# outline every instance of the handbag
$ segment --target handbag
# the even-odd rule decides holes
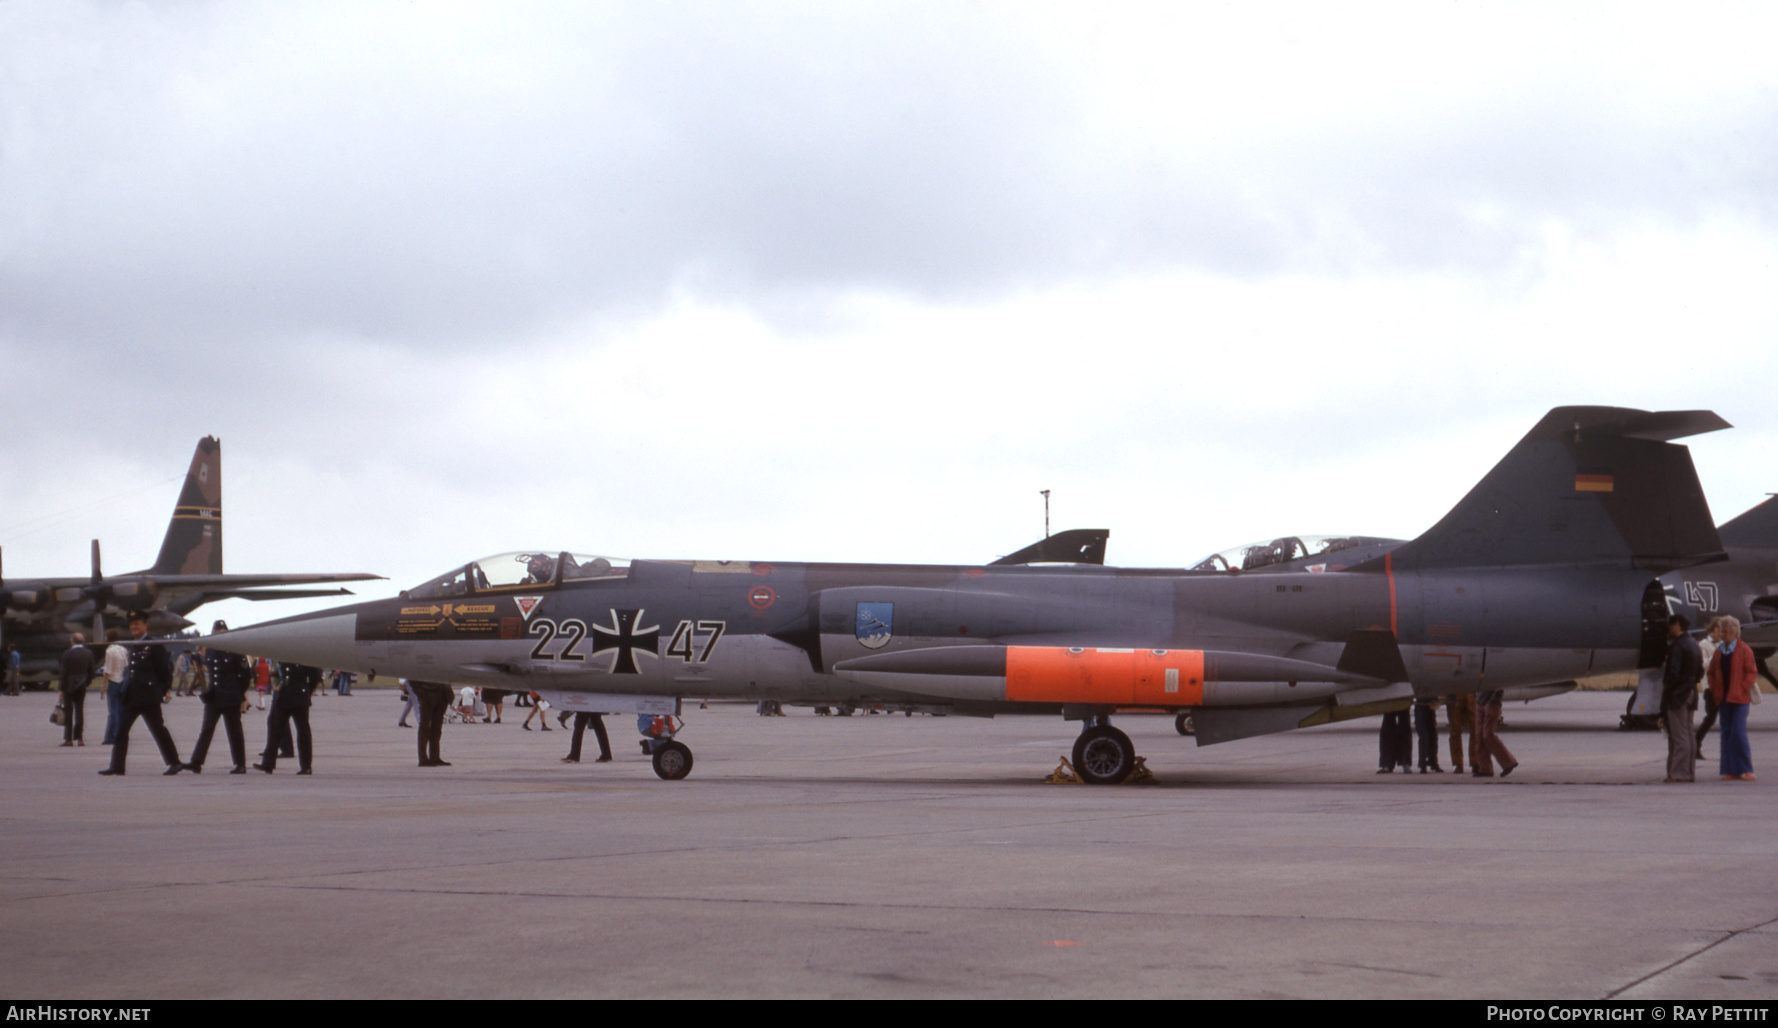
[[[1758,704],[1762,701],[1759,677],[1757,673],[1753,676],[1750,686],[1749,705]],[[1726,661],[1723,670],[1723,676],[1725,683],[1725,698],[1726,696],[1726,683],[1731,673]],[[1737,657],[1741,648],[1737,646]]]
[[[66,725],[67,713],[62,700],[59,698],[57,703],[49,717],[50,723],[57,725]]]

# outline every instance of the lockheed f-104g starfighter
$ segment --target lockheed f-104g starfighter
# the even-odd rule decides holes
[[[970,566],[617,559],[542,549],[472,561],[393,598],[303,615],[210,637],[215,648],[422,680],[540,691],[566,709],[672,713],[684,697],[763,698],[789,702],[909,705],[959,714],[1045,713],[1081,722],[1073,763],[1087,783],[1119,783],[1133,771],[1137,754],[1112,716],[1131,707],[1193,713],[1200,746],[1362,716],[1423,696],[1549,683],[1660,663],[1667,612],[1660,574],[1721,557],[1722,548],[1687,449],[1673,440],[1730,426],[1709,411],[1650,412],[1611,407],[1562,407],[1550,411],[1443,519],[1416,539],[1338,571],[1265,573],[1036,564]],[[675,779],[690,769],[690,751],[677,741],[655,747],[656,773]]]

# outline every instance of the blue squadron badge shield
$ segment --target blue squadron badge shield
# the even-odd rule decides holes
[[[892,636],[893,602],[858,602],[855,637],[866,648],[877,649],[886,645]]]

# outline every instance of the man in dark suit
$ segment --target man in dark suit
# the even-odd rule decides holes
[[[589,712],[576,712],[570,751],[568,756],[561,760],[565,763],[579,762],[581,758],[582,740],[586,728],[590,725],[593,729],[600,748],[600,755],[595,762],[610,762],[611,754],[608,738],[601,714]]]
[[[246,770],[241,712],[248,686],[252,679],[252,670],[245,656],[216,650],[208,650],[202,654],[209,688],[202,694],[204,714],[200,733],[186,768],[195,773],[200,773],[219,719],[224,723],[232,762],[230,774],[244,774]],[[227,631],[226,623],[218,619],[213,626],[212,632]]]
[[[299,776],[312,774],[312,745],[309,715],[312,694],[322,683],[321,668],[285,662],[279,665],[281,683],[273,707],[273,723],[268,729],[268,740],[262,763],[255,764],[254,768],[269,774],[274,772],[278,755],[277,739],[294,725],[297,757],[299,761]]]
[[[1700,645],[1689,635],[1690,623],[1686,616],[1677,614],[1670,617],[1668,625],[1669,649],[1663,672],[1661,711],[1669,742],[1666,783],[1691,782],[1695,780],[1695,754],[1696,740],[1692,719],[1697,700],[1697,684],[1705,672]]]
[[[452,697],[452,690],[448,684],[409,680],[409,687],[419,699],[418,763],[420,767],[451,766],[441,759],[439,753],[443,722]]]
[[[61,674],[59,686],[64,714],[64,740],[62,746],[83,746],[84,704],[95,661],[92,651],[84,645],[84,637],[76,632],[72,638],[70,648],[62,654],[60,661]]]
[[[99,771],[100,775],[124,775],[128,748],[128,732],[138,718],[147,725],[167,766],[165,775],[177,775],[184,767],[163,721],[161,709],[163,698],[172,688],[172,661],[163,644],[145,643],[131,646],[121,714],[109,768]],[[132,638],[141,641],[147,638],[147,617],[139,612],[130,614],[128,625]]]

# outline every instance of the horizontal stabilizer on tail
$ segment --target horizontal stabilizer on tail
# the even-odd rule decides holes
[[[1707,561],[1721,553],[1721,544],[1687,448],[1667,441],[1731,426],[1710,411],[1651,412],[1611,407],[1562,407],[1551,410],[1437,525],[1389,555],[1394,570],[1526,565],[1633,564],[1658,573]],[[1353,570],[1382,571],[1388,565],[1380,558]]]
[[[1040,563],[1063,563],[1103,565],[1109,534],[1108,529],[1075,529],[1057,533],[1014,553],[991,562],[990,566],[1004,566]]]

